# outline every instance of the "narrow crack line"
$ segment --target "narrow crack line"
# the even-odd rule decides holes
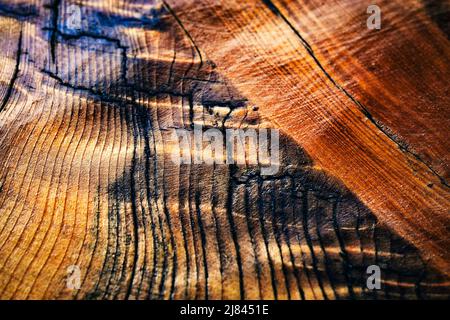
[[[391,134],[384,129],[380,122],[374,118],[366,107],[349,93],[346,89],[339,85],[325,69],[314,53],[314,52],[308,42],[304,39],[300,33],[292,24],[287,17],[283,15],[279,9],[275,6],[271,0],[261,0],[273,13],[281,18],[290,28],[300,40],[300,41],[309,54],[320,69],[336,88],[345,94],[353,103],[357,105],[366,118],[371,122],[387,137],[398,146],[401,151],[408,153],[424,165],[439,179],[442,184],[448,188],[450,187],[446,180],[442,177],[428,164],[417,154],[411,150]]]
[[[56,59],[56,55],[57,33],[58,27],[59,13],[59,9],[61,2],[61,0],[55,0],[50,4],[46,7],[52,11],[52,27],[50,38],[50,48],[51,52],[52,62],[55,63]]]
[[[215,80],[205,79],[194,77],[183,77],[179,79],[182,80],[189,80],[201,82],[212,83],[223,83],[223,82],[219,80]]]
[[[179,18],[175,13],[171,7],[169,6],[167,2],[163,0],[162,2],[164,6],[168,11],[174,18],[178,24],[182,29],[186,35],[189,39],[191,43],[194,47],[199,56],[200,60],[199,68],[200,70],[203,65],[203,57],[199,48],[191,35],[184,26],[180,19]]]
[[[2,112],[6,106],[12,94],[13,89],[16,81],[19,75],[20,70],[19,67],[22,54],[22,44],[23,30],[21,26],[21,28],[18,42],[18,46],[16,56],[16,62],[14,71],[11,79],[5,96],[1,105],[0,106],[0,112]]]
[[[132,224],[133,226],[132,231],[134,239],[133,244],[133,255],[131,258],[133,262],[133,266],[131,269],[131,273],[129,282],[126,291],[126,299],[129,299],[133,292],[133,286],[136,275],[136,270],[138,267],[139,256],[139,252],[140,246],[139,247],[140,236],[139,231],[140,227],[140,223],[137,211],[138,209],[136,204],[137,200],[136,189],[136,184],[135,171],[137,167],[137,151],[139,135],[137,126],[135,125],[138,120],[136,118],[136,114],[133,112],[131,116],[133,123],[133,152],[131,164],[130,175],[130,195],[131,199],[132,219]]]
[[[91,97],[106,102],[120,104],[128,103],[129,104],[136,104],[133,97],[129,100],[125,98],[121,97],[116,97],[112,94],[105,93],[98,91],[91,87],[87,87],[82,85],[74,85],[64,80],[60,77],[52,72],[45,69],[41,69],[41,72],[47,75],[51,78],[57,81],[60,85],[76,91],[80,91],[88,93]],[[159,90],[151,90],[147,91],[132,85],[124,85],[125,88],[133,89],[133,92],[140,93],[144,94],[150,97],[161,95],[167,95],[181,97],[188,97],[192,95],[192,93],[183,94],[175,91],[171,91],[163,88]]]
[[[91,97],[96,98],[101,101],[120,104],[122,104],[127,101],[125,100],[120,98],[116,98],[110,95],[100,92],[97,91],[90,87],[82,86],[77,86],[65,81],[61,78],[48,70],[42,69],[41,72],[42,72],[58,82],[61,85],[76,91],[83,91],[89,94]]]
[[[54,33],[56,36],[60,36],[65,40],[77,40],[82,38],[85,37],[96,39],[103,40],[110,42],[115,43],[119,49],[125,50],[129,48],[121,43],[120,39],[114,38],[109,36],[85,31],[81,31],[75,34],[71,34],[65,33],[54,27],[45,27],[41,29],[45,31],[50,31]]]

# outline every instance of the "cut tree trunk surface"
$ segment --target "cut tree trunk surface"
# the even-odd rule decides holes
[[[0,243],[0,299],[450,299],[450,227],[449,168],[450,46],[448,30],[449,3],[437,1],[376,1],[381,10],[381,30],[369,30],[366,25],[368,2],[343,0],[319,1],[211,1],[207,0],[129,1],[0,1]],[[266,177],[257,165],[177,164],[171,160],[178,150],[171,139],[178,128],[193,136],[195,125],[225,133],[227,129],[280,129],[280,172]],[[381,290],[368,290],[366,269],[372,264],[381,267]],[[75,266],[80,278],[79,290],[67,285]],[[80,10],[82,22],[74,29],[73,10]]]

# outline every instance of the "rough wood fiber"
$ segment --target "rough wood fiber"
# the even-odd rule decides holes
[[[446,273],[450,272],[448,227],[450,223],[448,185],[442,177],[419,157],[400,145],[382,125],[377,124],[366,108],[328,73],[315,55],[313,49],[274,4],[269,1],[229,1],[225,2],[203,1],[194,4],[188,1],[173,1],[174,9],[186,29],[213,61],[221,61],[219,68],[241,92],[261,106],[261,111],[283,129],[311,155],[320,167],[342,180],[379,218],[406,239],[413,242],[421,251]],[[441,52],[447,63],[438,64],[437,68],[443,68],[443,74],[449,74],[448,51]],[[444,41],[448,50],[448,42],[435,26],[436,41]],[[440,125],[445,129],[449,119],[444,114],[440,119]],[[440,101],[445,109],[448,105],[448,97],[436,96]],[[397,43],[407,46],[401,33],[397,33]],[[448,80],[444,78],[438,86],[448,90]],[[439,109],[432,106],[428,108],[433,116]],[[388,6],[388,11],[404,8]],[[402,10],[398,16],[411,14]]]
[[[78,32],[66,27],[64,14],[72,1],[0,1],[0,292],[0,298],[188,299],[322,299],[449,298],[449,277],[448,112],[449,43],[439,19],[445,9],[409,0],[410,6],[389,1],[381,4],[384,28],[377,32],[365,29],[365,2],[279,1],[88,1],[78,2],[87,21]],[[197,165],[175,165],[171,160],[170,136],[177,127],[191,130],[194,123],[216,128],[281,128],[282,169],[275,177],[263,177],[255,166]],[[382,291],[371,291],[366,288],[366,267],[374,263],[382,267]],[[77,264],[81,271],[81,289],[66,288],[67,267]]]

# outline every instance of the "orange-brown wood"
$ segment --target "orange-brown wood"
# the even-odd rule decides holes
[[[450,240],[448,229],[450,223],[448,186],[438,174],[416,156],[403,148],[384,130],[367,116],[358,100],[330,75],[301,34],[281,13],[266,1],[229,1],[225,2],[203,1],[194,4],[188,1],[168,1],[184,27],[212,61],[221,61],[219,68],[241,92],[260,105],[263,113],[271,119],[308,152],[321,168],[342,180],[376,215],[379,219],[421,249],[422,253],[446,273],[450,273]],[[436,73],[430,74],[431,80],[423,79],[424,83],[437,82],[433,87],[442,94],[429,96],[437,100],[431,112],[433,133],[442,127],[443,133],[433,134],[441,138],[430,145],[429,150],[440,149],[441,156],[434,161],[440,162],[449,151],[438,142],[445,139],[448,126],[448,96],[442,92],[448,89],[448,79],[444,76],[449,69],[448,62],[449,44],[438,28],[426,28],[422,37],[432,42],[421,48],[422,54],[436,57]],[[388,23],[392,17],[399,19],[411,15],[410,6],[390,5],[384,8]],[[387,24],[391,27],[386,31],[395,41],[391,40],[392,46],[406,43],[401,32],[396,32],[395,24]],[[417,101],[410,108],[414,110],[414,105],[420,104],[420,109],[412,113],[420,113],[421,109],[427,108],[427,101],[419,102],[420,95],[409,99]],[[416,63],[416,56],[404,54],[402,63],[409,65]],[[422,92],[416,81],[408,84],[407,92]],[[414,23],[428,25],[422,9]],[[435,41],[440,43],[442,59],[437,54],[439,49],[432,46]],[[402,126],[401,119],[392,117],[395,127]],[[395,105],[385,105],[386,110],[395,109]],[[418,11],[416,2],[411,2],[413,10]],[[345,19],[347,13],[344,6],[342,13]],[[359,25],[364,28],[364,21]],[[397,28],[401,29],[400,20]],[[369,32],[362,29],[362,34]]]
[[[0,215],[0,299],[446,299],[450,296],[449,265],[448,106],[449,42],[443,17],[449,14],[445,6],[433,1],[380,1],[382,29],[367,30],[366,1],[242,1],[178,0],[132,1],[0,0]],[[176,164],[171,157],[179,151],[171,138],[178,128],[192,135],[194,124],[207,129],[280,129],[280,170],[275,176],[263,176],[258,165]],[[366,284],[370,264],[382,268],[381,290],[370,290]],[[80,28],[73,28],[74,10],[81,10]],[[79,287],[72,287],[77,276]]]

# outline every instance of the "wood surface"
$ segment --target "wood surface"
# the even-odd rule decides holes
[[[445,1],[376,1],[382,12],[381,30],[369,30],[366,25],[368,1],[206,0],[126,1],[0,0],[0,232],[0,299],[449,299],[450,291],[449,107],[450,46],[448,28],[449,4]],[[256,165],[177,165],[170,160],[174,149],[169,139],[176,129],[193,130],[194,123],[209,128],[280,128],[281,169],[276,176],[263,176]],[[366,267],[376,264],[382,269],[382,290],[368,290]],[[75,4],[82,9],[82,27],[76,31],[68,25],[68,7]],[[81,270],[81,289],[67,288],[68,267],[75,265]]]

